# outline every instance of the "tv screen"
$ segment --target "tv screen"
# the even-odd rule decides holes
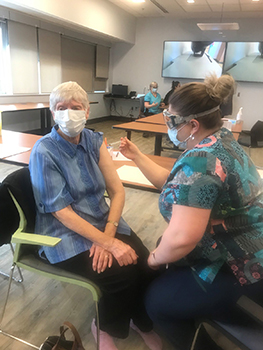
[[[263,82],[263,42],[228,42],[227,45],[225,59],[224,68],[224,72],[231,74],[236,81],[251,82]]]
[[[164,44],[163,56],[162,77],[175,78],[203,79],[210,73],[214,72],[217,76],[221,76],[223,67],[226,43],[224,42],[200,41],[165,41]]]

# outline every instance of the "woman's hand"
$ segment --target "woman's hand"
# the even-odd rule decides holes
[[[113,259],[112,254],[108,251],[95,244],[94,243],[90,249],[90,257],[93,257],[92,266],[93,270],[98,272],[99,273],[104,272],[108,266],[109,269],[112,265]]]
[[[137,261],[138,257],[136,253],[130,246],[115,238],[114,238],[111,245],[107,248],[113,255],[118,262],[120,266],[132,264],[137,264]]]
[[[126,136],[125,138],[121,138],[121,143],[119,149],[122,154],[129,159],[134,160],[136,157],[140,152],[137,146],[129,140],[128,139]]]

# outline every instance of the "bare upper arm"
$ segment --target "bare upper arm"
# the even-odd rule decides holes
[[[104,143],[103,142],[100,148],[100,154],[99,167],[104,177],[106,185],[107,190],[109,194],[118,192],[119,191],[124,192],[123,186],[119,177],[116,171],[114,164]]]
[[[204,209],[185,206],[175,204],[177,205],[173,205],[173,210],[171,219],[168,227],[164,235],[168,236],[166,238],[180,240],[182,245],[193,244],[197,244],[202,238],[204,234],[208,224],[211,212],[211,209]]]

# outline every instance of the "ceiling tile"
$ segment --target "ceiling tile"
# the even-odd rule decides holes
[[[226,0],[228,1],[224,0],[207,0],[207,2],[210,6],[214,5],[218,5],[222,7],[222,4],[224,4],[224,8],[229,5],[239,5],[240,1],[238,0]]]
[[[223,10],[223,14],[227,12],[231,12],[235,11],[236,12],[240,11],[240,7],[239,4],[226,4],[228,5],[224,5]],[[217,4],[211,4],[210,7],[213,12],[222,12],[222,6]]]
[[[216,18],[220,19],[222,8],[222,4],[224,4],[223,9],[223,19],[230,18],[258,18],[263,17],[263,0],[259,2],[252,2],[252,0],[198,0],[193,4],[188,4],[186,0],[156,0],[159,4],[167,10],[168,14],[163,13],[160,9],[149,0],[144,3],[134,3],[130,0],[105,0],[110,2],[137,17],[158,17],[181,18],[205,18],[207,19]]]

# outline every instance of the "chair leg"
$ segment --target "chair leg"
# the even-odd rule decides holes
[[[18,266],[16,266],[20,277],[19,279],[13,276],[12,278],[15,282],[22,283],[23,281],[23,276],[21,270]],[[10,275],[2,271],[0,271],[0,275],[4,276],[9,278],[10,276]],[[10,248],[12,252],[13,256],[14,254],[14,249],[12,244],[10,242]]]
[[[19,266],[16,266],[17,269],[20,276],[20,279],[18,279],[14,277],[13,276],[13,280],[17,282],[22,283],[24,279],[23,280],[23,276],[21,270]],[[14,255],[14,249],[12,243],[10,243],[10,247],[13,255]]]
[[[8,333],[7,333],[0,329],[0,334],[2,334],[10,338],[20,342],[31,347],[35,349],[39,349],[39,347],[32,344],[28,342],[24,341],[24,340],[14,336]]]
[[[11,285],[13,277],[13,273],[15,268],[15,263],[13,263],[13,264],[10,271],[8,287],[7,294],[3,308],[2,314],[0,320],[0,328],[2,325],[2,323],[4,316],[7,304],[9,296]]]
[[[200,329],[202,325],[202,323],[200,323],[195,333],[194,337],[190,350],[194,350],[195,348],[195,347],[199,333]]]
[[[23,340],[3,331],[2,327],[2,323],[4,318],[4,316],[6,309],[7,304],[10,292],[12,280],[14,280],[13,275],[16,265],[14,262],[13,264],[10,271],[8,287],[7,294],[4,305],[0,321],[0,334],[2,334],[11,338],[27,345],[33,348],[38,349],[40,348],[36,346]]]
[[[98,307],[98,303],[96,300],[95,304],[96,312],[96,316],[97,332],[97,350],[100,350],[100,330],[99,315]]]

